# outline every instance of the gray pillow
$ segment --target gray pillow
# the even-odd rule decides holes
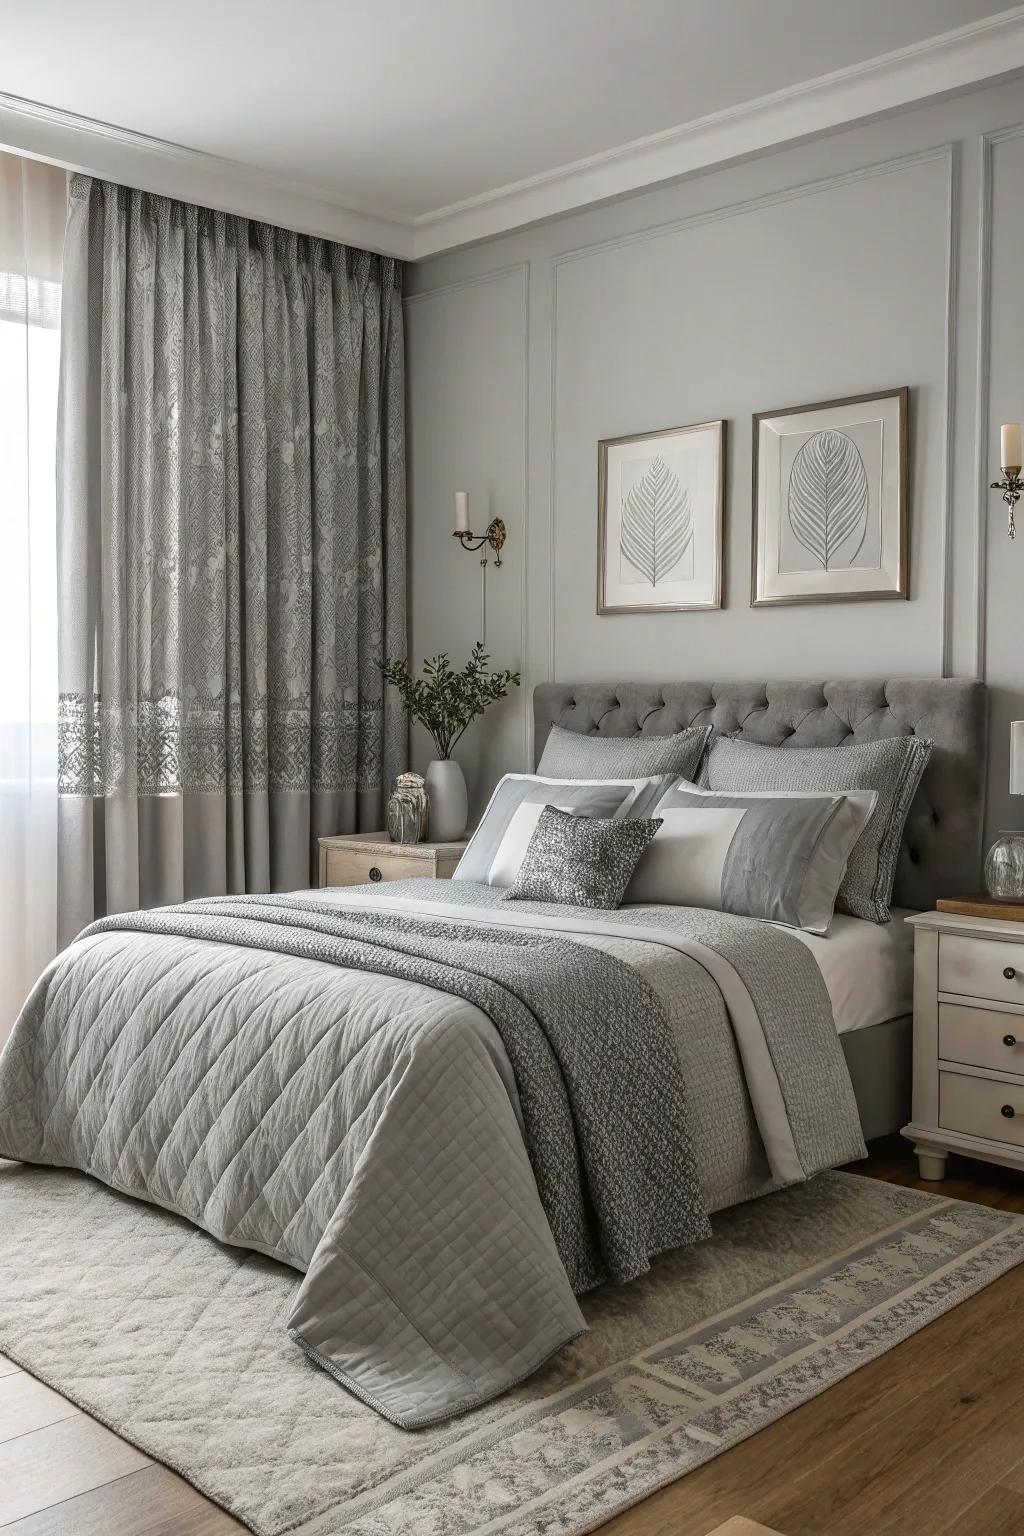
[[[579,817],[547,805],[541,815],[513,885],[507,890],[504,900],[525,900],[599,909],[618,908],[638,862],[662,824],[660,820],[610,820],[605,818]]]
[[[552,726],[537,771],[541,774],[563,778],[601,779],[676,774],[690,780],[695,779],[712,727],[694,726],[669,736],[604,737],[579,733]]]
[[[583,817],[624,817],[628,814],[642,814],[660,798],[672,781],[672,775],[643,778],[622,777],[616,780],[583,781],[521,774],[507,774],[500,780],[454,874],[456,880],[488,881],[491,868],[517,812],[522,806],[554,804]]]
[[[909,810],[932,750],[932,743],[916,736],[882,738],[875,742],[828,747],[782,748],[719,737],[707,757],[707,782],[712,790],[748,791],[793,790],[830,793],[859,790],[877,791],[878,804],[852,851],[836,902],[836,910],[879,923],[888,921],[898,855]]]
[[[665,793],[652,814],[662,819],[662,828],[642,857],[625,896],[628,902],[702,907],[775,922],[819,934],[827,933],[850,854],[876,807],[876,791],[838,795],[771,792],[745,794],[715,793],[680,783]]]

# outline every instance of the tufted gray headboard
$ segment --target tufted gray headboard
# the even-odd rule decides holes
[[[542,684],[534,691],[535,753],[538,761],[552,724],[584,733],[610,736],[667,735],[692,724],[709,723],[720,733],[764,744],[790,746],[833,746],[849,740],[866,742],[887,736],[917,734],[934,742],[934,750],[910,814],[896,877],[894,900],[899,905],[921,909],[933,906],[937,896],[962,894],[979,888],[986,773],[988,699],[985,684],[973,681],[900,679],[883,681],[621,684]]]

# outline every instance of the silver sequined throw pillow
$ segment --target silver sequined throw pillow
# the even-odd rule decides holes
[[[628,821],[578,817],[549,805],[543,810],[517,875],[503,899],[545,902],[595,909],[613,909],[619,907],[640,857],[663,823],[660,818]]]

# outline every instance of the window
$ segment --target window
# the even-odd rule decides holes
[[[56,501],[55,453],[60,331],[60,256],[66,205],[66,178],[62,170],[0,153],[0,1043],[6,1035],[25,995],[56,948],[56,735],[57,701]]]

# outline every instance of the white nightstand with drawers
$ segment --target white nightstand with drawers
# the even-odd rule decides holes
[[[1024,923],[930,911],[907,919],[915,928],[913,1120],[901,1133],[915,1144],[922,1178],[937,1180],[943,1178],[948,1151],[1024,1170]]]

